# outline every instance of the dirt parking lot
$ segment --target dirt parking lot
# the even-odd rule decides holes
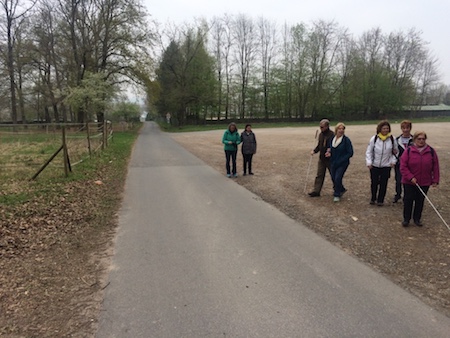
[[[424,227],[411,226],[407,228],[401,227],[403,204],[391,202],[394,195],[395,179],[392,171],[384,207],[369,205],[370,195],[370,181],[368,169],[365,165],[365,152],[369,139],[375,132],[376,125],[347,126],[346,133],[353,143],[354,155],[343,181],[348,191],[339,203],[333,203],[331,178],[327,175],[321,197],[313,199],[306,194],[312,189],[319,155],[314,156],[310,164],[310,150],[316,145],[315,136],[317,127],[302,127],[260,129],[253,127],[257,139],[258,149],[253,161],[254,176],[242,176],[242,154],[238,154],[238,177],[235,182],[245,187],[292,218],[301,222],[343,250],[356,257],[415,295],[431,306],[450,316],[450,232],[429,204],[425,205],[423,216]],[[428,196],[448,224],[450,220],[450,190],[449,186],[450,140],[447,136],[450,127],[450,123],[413,123],[413,131],[424,130],[428,135],[428,144],[434,147],[439,157],[442,181],[437,189],[430,189]],[[221,139],[224,130],[173,134],[174,139],[206,163],[225,175],[225,159]],[[394,137],[400,133],[399,121],[391,121]],[[239,132],[243,131],[244,125],[238,124]]]

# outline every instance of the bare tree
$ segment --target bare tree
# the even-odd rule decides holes
[[[15,35],[21,23],[36,2],[28,3],[26,8],[24,1],[16,0],[0,0],[0,5],[3,11],[4,18],[3,19],[4,24],[2,28],[6,34],[6,52],[2,51],[5,56],[8,73],[11,105],[11,118],[14,124],[18,122],[17,98],[16,93],[17,84],[16,81],[16,66],[14,58],[14,51],[16,39]]]
[[[252,19],[242,14],[234,20],[233,31],[234,40],[236,44],[236,52],[235,56],[239,73],[240,87],[240,109],[239,113],[241,118],[245,118],[246,114],[246,107],[247,95],[249,88],[250,73],[254,64],[256,53],[255,27]]]
[[[269,91],[271,82],[271,78],[272,62],[275,57],[275,53],[277,50],[277,29],[275,24],[266,19],[261,17],[258,21],[259,39],[261,60],[262,80],[263,95],[264,105],[264,114],[266,119],[269,118]]]
[[[328,22],[320,20],[314,23],[313,28],[309,36],[308,43],[308,65],[310,73],[309,86],[311,95],[310,110],[311,117],[316,117],[318,113],[322,112],[322,106],[330,100],[330,91],[334,91],[329,87],[332,74],[336,67],[337,57],[339,48],[342,41],[342,36],[338,26],[334,21]]]
[[[218,89],[217,112],[217,118],[219,121],[221,117],[223,93],[222,94],[223,86],[223,82],[224,60],[224,47],[223,47],[225,39],[224,37],[225,33],[225,29],[224,24],[220,18],[213,18],[211,26],[212,26],[211,31],[213,48],[213,54],[215,58],[215,65],[218,83]]]

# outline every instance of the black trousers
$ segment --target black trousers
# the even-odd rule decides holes
[[[237,150],[231,150],[233,151],[228,150],[225,150],[226,162],[226,170],[228,175],[231,174],[231,170],[232,170],[232,175],[236,174],[237,170],[236,168],[236,164]],[[232,169],[231,169],[230,164],[230,159],[232,163]]]
[[[252,173],[252,160],[253,154],[243,154],[243,170],[244,174],[247,173],[247,166],[248,168],[248,172],[251,173]]]
[[[395,179],[396,183],[395,188],[396,192],[396,196],[400,198],[402,194],[402,182],[401,184],[402,176],[400,170],[400,165],[398,162],[395,166]]]
[[[421,220],[425,197],[415,185],[404,184],[404,200],[403,198],[404,208],[403,215],[404,221],[410,221],[412,216],[414,221],[419,221]],[[429,186],[421,186],[421,188],[426,195],[429,189]]]
[[[382,168],[375,167],[370,168],[371,182],[371,200],[379,203],[383,203],[386,194],[388,181],[390,177],[391,167],[380,167]]]

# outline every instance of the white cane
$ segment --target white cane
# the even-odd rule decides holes
[[[307,188],[308,178],[310,170],[312,159],[312,157],[314,156],[310,155],[310,158],[308,166],[307,171],[305,182],[304,193],[305,193]],[[314,141],[313,147],[315,144],[315,142],[317,138],[318,130],[316,130]]]
[[[438,211],[435,207],[431,201],[425,193],[417,183],[416,184],[416,185],[419,190],[423,195],[432,207],[437,214],[448,229],[450,230],[450,228],[449,226]]]

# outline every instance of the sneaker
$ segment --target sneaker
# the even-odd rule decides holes
[[[393,203],[397,203],[401,198],[401,196],[396,195],[395,197],[394,195],[393,202]]]
[[[408,227],[409,225],[409,221],[404,220],[402,223],[403,228],[404,227]]]
[[[246,176],[248,174],[244,172],[243,175],[244,176]]]
[[[373,200],[371,200],[370,203],[370,205],[375,205],[375,201]]]
[[[344,194],[344,193],[348,192],[346,191],[348,190],[344,188],[342,192],[340,194],[341,198]]]
[[[420,220],[414,220],[415,225],[419,226],[420,228],[421,226],[422,228],[423,224]]]
[[[231,176],[231,174],[227,174],[227,177],[230,178]]]
[[[314,191],[312,193],[311,191],[308,195],[311,197],[319,197],[320,195],[321,194]]]
[[[384,205],[384,203],[382,202],[378,202],[377,205],[378,206],[380,207]]]
[[[254,175],[254,173],[252,172],[250,172],[249,175]]]
[[[237,174],[233,174],[233,177],[236,178],[239,176]]]
[[[338,197],[334,197],[333,200],[333,202],[339,202],[340,200],[340,198]]]

